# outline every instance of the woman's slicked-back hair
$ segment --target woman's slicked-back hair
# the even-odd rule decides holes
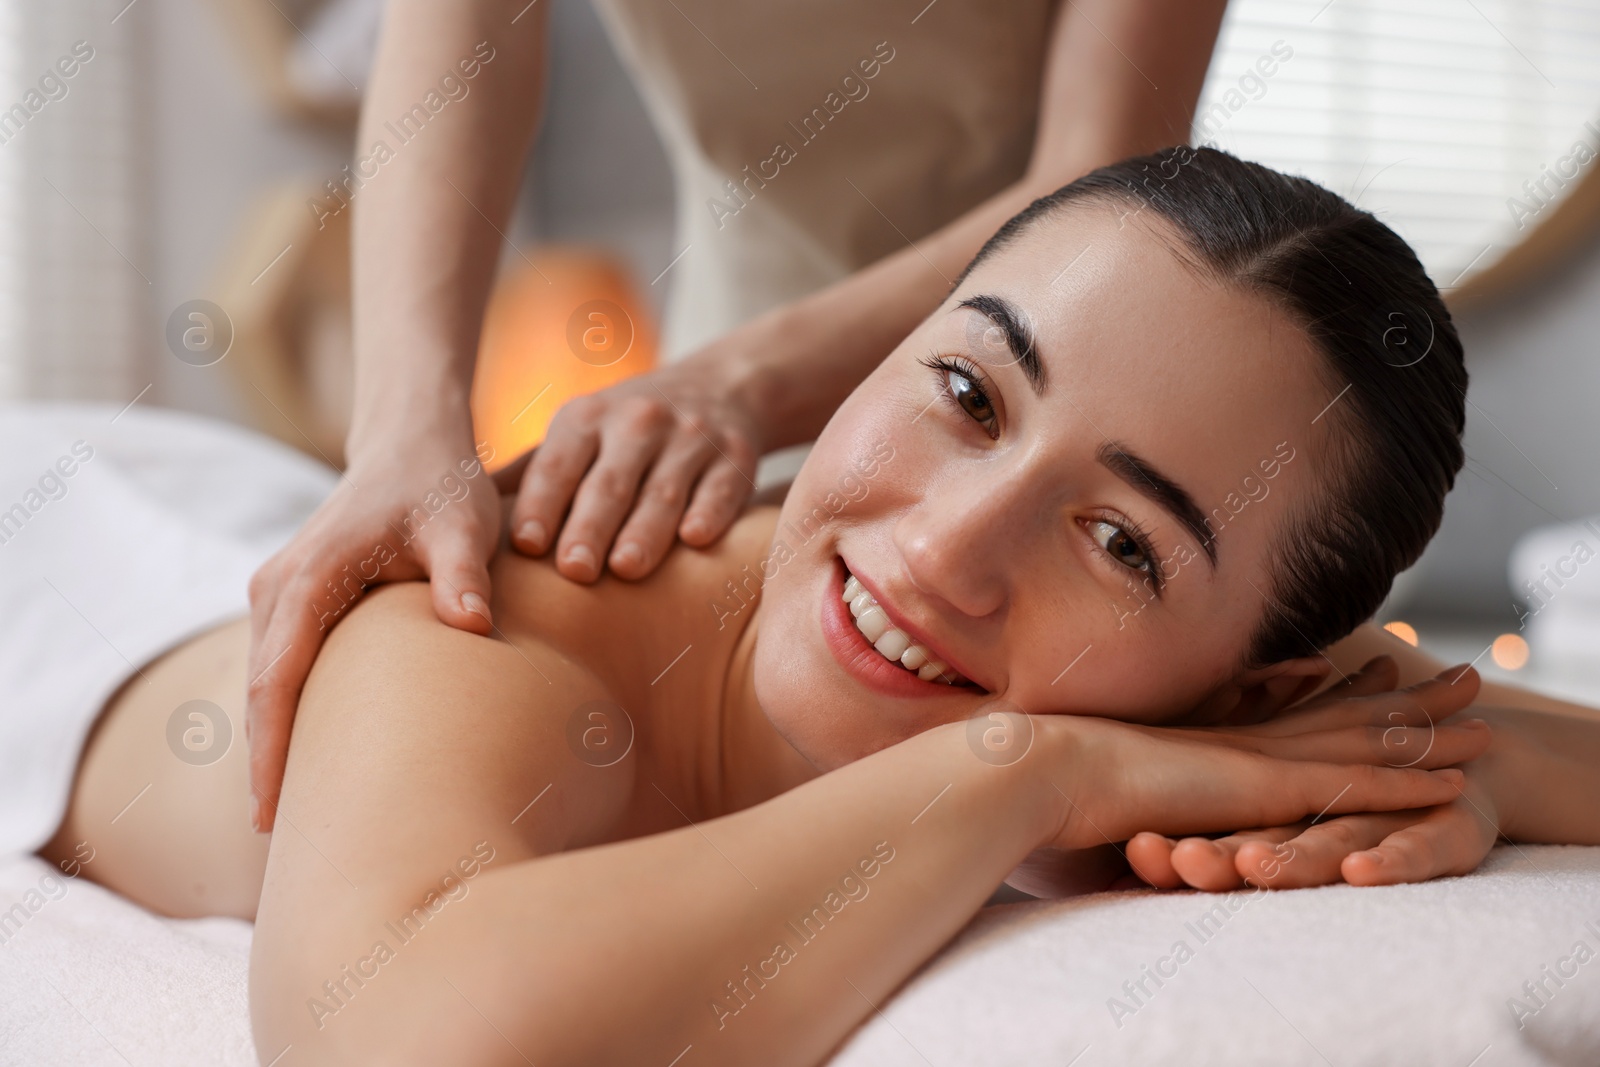
[[[1321,372],[1331,405],[1318,417],[1330,421],[1332,452],[1316,504],[1291,515],[1268,568],[1267,604],[1245,652],[1244,665],[1256,667],[1318,652],[1372,617],[1397,574],[1415,562],[1441,523],[1445,499],[1464,460],[1462,442],[1467,382],[1461,343],[1440,295],[1409,246],[1386,225],[1321,186],[1212,149],[1180,146],[1097,169],[1028,206],[1002,226],[974,257],[961,278],[1040,219],[1071,203],[1101,200],[1126,211],[1123,219],[1147,211],[1174,227],[1199,269],[1265,297],[1302,327],[1326,356]]]

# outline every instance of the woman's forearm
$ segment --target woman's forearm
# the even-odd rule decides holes
[[[1500,831],[1512,840],[1534,843],[1600,844],[1600,710],[1504,683],[1484,681],[1475,702],[1454,719],[1481,717],[1496,729],[1497,745],[1475,768],[1486,776],[1497,802]],[[1436,674],[1447,665],[1369,622],[1328,650],[1329,658],[1344,674],[1352,671],[1372,657],[1380,654],[1392,656],[1400,666],[1398,685],[1408,686]]]
[[[1600,712],[1583,716],[1516,707],[1473,706],[1459,717],[1482,717],[1496,730],[1501,743],[1480,761],[1483,775],[1496,802],[1500,834],[1514,842],[1600,845]]]
[[[538,902],[515,939],[540,948],[523,958],[541,973],[528,984],[546,989],[529,1057],[536,1063],[667,1062],[688,1044],[700,1064],[815,1064],[966,922],[1012,868],[1053,830],[1060,817],[1039,759],[1004,769],[981,762],[968,747],[963,725],[937,727],[748,810],[680,830],[536,860],[504,874],[521,900]],[[617,950],[597,951],[599,945],[626,946],[626,972],[620,974]]]
[[[356,171],[364,181],[350,198],[354,214],[352,267],[356,392],[348,452],[357,460],[367,449],[388,449],[396,436],[446,435],[452,445],[470,444],[470,385],[482,316],[527,149],[540,110],[546,8],[508,0],[469,0],[443,5],[424,0],[390,0],[356,142]]]

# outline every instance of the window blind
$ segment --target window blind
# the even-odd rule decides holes
[[[1589,0],[1232,0],[1197,111],[1194,139],[1317,181],[1378,215],[1412,244],[1438,285],[1450,288],[1524,237],[1576,180],[1600,164],[1600,4]]]

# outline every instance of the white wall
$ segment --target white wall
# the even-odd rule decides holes
[[[203,369],[183,363],[168,353],[163,335],[165,319],[177,305],[195,298],[216,298],[212,283],[250,205],[265,191],[292,177],[333,175],[349,157],[349,136],[284,120],[268,104],[249,75],[241,44],[230,36],[218,4],[204,0],[143,0],[123,17],[146,20],[149,34],[155,122],[149,160],[155,256],[153,313],[148,327],[157,359],[156,387],[146,397],[154,403],[238,419],[244,412],[227,361]]]
[[[1521,532],[1546,522],[1600,514],[1600,274],[1600,234],[1589,251],[1507,305],[1459,320],[1471,377],[1465,446],[1469,461],[1448,501],[1444,526],[1422,561],[1425,571],[1416,604],[1422,610],[1493,612],[1515,623],[1505,562],[1512,544]]]
[[[552,12],[549,100],[529,171],[525,200],[528,233],[550,241],[581,241],[609,246],[630,262],[641,288],[659,312],[668,280],[649,284],[670,262],[674,203],[670,168],[646,112],[587,0],[555,0]]]

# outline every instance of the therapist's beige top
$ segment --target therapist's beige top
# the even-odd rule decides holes
[[[678,235],[673,253],[688,249],[673,268],[663,347],[669,359],[681,355],[770,307],[815,290],[937,229],[1021,177],[1032,150],[1053,0],[784,0],[778,4],[720,0],[594,0],[624,62],[629,66],[665,145],[677,178]]]

